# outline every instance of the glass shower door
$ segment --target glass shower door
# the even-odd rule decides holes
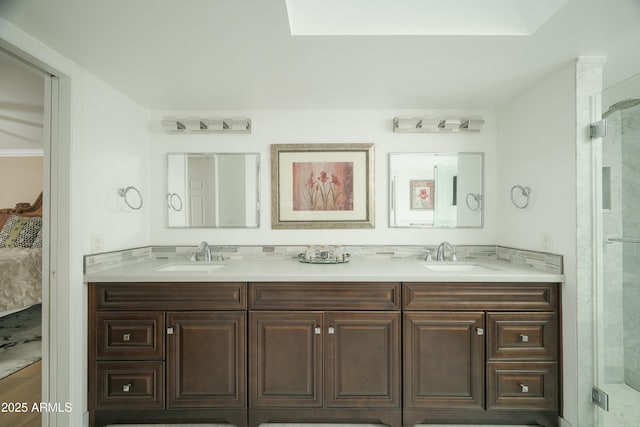
[[[597,387],[608,395],[609,410],[598,409],[598,427],[640,426],[640,75],[605,90],[599,97],[603,119],[607,119],[607,135],[601,139],[601,164],[602,168],[600,217],[601,221],[603,244],[599,262],[596,317],[597,335],[596,339],[597,367],[596,377]]]

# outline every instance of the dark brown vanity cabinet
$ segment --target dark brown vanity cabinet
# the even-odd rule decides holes
[[[545,283],[462,283],[314,282],[190,283],[98,283],[89,285],[89,399],[90,425],[153,423],[209,423],[256,427],[262,423],[349,423],[384,424],[394,427],[428,424],[533,424],[556,427],[560,410],[560,285]]]
[[[397,427],[401,424],[400,393],[400,285],[396,283],[252,283],[249,290],[250,372],[250,426],[268,422],[334,422],[381,423]]]
[[[103,426],[107,424],[146,422],[196,422],[229,423],[245,427],[247,417],[246,386],[246,285],[241,283],[104,283],[89,286],[89,406],[92,426]]]
[[[540,424],[546,426],[558,426],[559,405],[559,285],[542,283],[507,284],[503,283],[405,283],[403,291],[404,400],[403,425],[408,426],[424,423],[463,423],[471,421],[486,423]]]

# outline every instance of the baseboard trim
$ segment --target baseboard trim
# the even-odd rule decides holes
[[[572,425],[563,418],[561,417],[559,417],[559,427],[573,427]]]

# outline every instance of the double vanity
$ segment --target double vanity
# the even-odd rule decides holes
[[[89,287],[89,405],[91,426],[132,423],[229,423],[242,427],[270,423],[351,423],[384,424],[396,427],[423,424],[512,424],[557,426],[561,409],[560,296],[563,275],[494,259],[466,259],[455,262],[427,261],[417,257],[355,256],[347,263],[331,265],[304,264],[292,257],[271,255],[206,262],[153,257],[84,275]]]

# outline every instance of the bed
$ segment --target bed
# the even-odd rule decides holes
[[[41,245],[42,233],[41,229],[42,207],[42,192],[33,203],[19,203],[13,208],[0,209],[0,234],[4,233],[4,238],[0,235],[0,246],[6,244],[13,247],[0,247],[0,317],[36,304],[41,303],[42,289],[42,252]],[[16,238],[16,233],[10,233],[17,228],[4,227],[17,222],[26,223],[31,227],[29,238],[20,240]],[[35,237],[31,239],[33,233],[37,233]],[[26,243],[31,242],[30,248]],[[37,237],[40,243],[35,242]]]

